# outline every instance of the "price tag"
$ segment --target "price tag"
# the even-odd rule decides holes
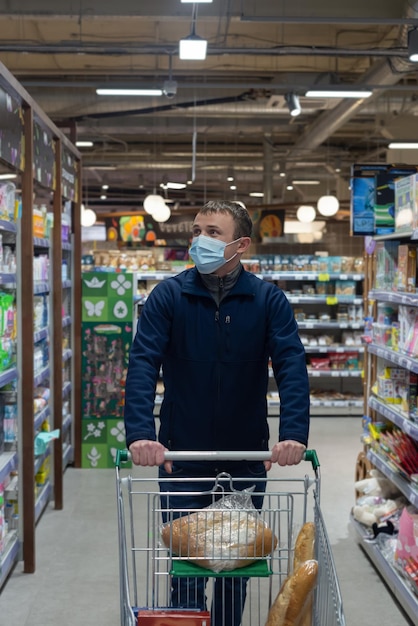
[[[324,282],[328,282],[330,279],[329,273],[319,273],[318,276],[318,281]]]
[[[326,304],[329,305],[334,305],[338,303],[338,298],[335,296],[328,296],[326,299]]]

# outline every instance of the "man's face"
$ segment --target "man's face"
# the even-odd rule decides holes
[[[197,214],[194,221],[192,233],[194,238],[201,235],[221,240],[227,243],[234,241],[234,221],[232,217],[229,213],[214,213],[216,212],[208,214]]]

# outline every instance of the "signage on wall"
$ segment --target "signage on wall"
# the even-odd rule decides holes
[[[78,164],[73,154],[71,154],[63,145],[62,152],[62,195],[67,199],[76,202],[78,199]]]
[[[157,241],[159,245],[164,245],[164,241],[168,245],[188,246],[192,236],[192,230],[193,218],[185,216],[171,216],[169,220],[163,223],[153,220],[150,215],[137,215],[106,218],[105,222],[106,226],[107,240],[116,242],[118,241],[133,245],[144,245],[153,246]]]
[[[285,210],[283,209],[263,209],[263,210],[253,212],[252,216],[253,224],[253,238],[255,242],[268,243],[273,243],[283,238],[284,234]]]
[[[24,145],[24,122],[23,109],[20,101],[0,87],[0,118],[1,122],[0,129],[0,158],[17,169],[24,170],[24,153],[22,149]]]
[[[351,178],[350,229],[351,235],[371,236],[388,234],[395,231],[395,180],[417,173],[417,168],[411,165],[393,164],[353,164],[351,170]]]
[[[55,145],[54,138],[50,130],[45,128],[39,120],[34,119],[34,161],[33,165],[34,171],[34,179],[49,189],[55,189],[56,185],[55,164]]]

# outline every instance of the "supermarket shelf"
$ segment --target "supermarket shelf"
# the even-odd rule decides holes
[[[400,428],[412,438],[418,441],[418,423],[415,423],[401,414],[389,405],[373,396],[369,398],[369,407],[375,410]]]
[[[367,453],[367,457],[372,463],[378,469],[388,478],[392,481],[408,500],[416,507],[418,507],[418,488],[413,488],[410,483],[406,480],[384,460],[377,455],[374,451],[370,450]]]
[[[9,288],[16,288],[16,274],[14,273],[2,273],[4,272],[0,273],[0,284]]]
[[[63,351],[63,353],[62,358],[63,362],[70,360],[72,357],[72,351],[71,349],[67,349]]]
[[[45,294],[49,293],[49,283],[45,281],[35,281],[34,284],[34,294],[37,295]]]
[[[44,327],[46,328],[41,329],[38,331],[34,332],[34,343],[36,343],[44,339],[48,338],[49,334],[49,330],[48,327]]]
[[[17,531],[14,530],[9,532],[6,536],[5,542],[5,546],[2,554],[0,558],[0,589],[1,589],[11,571],[16,563],[18,559],[19,547],[19,543]]]
[[[364,345],[340,346],[342,345],[335,346],[317,346],[305,345],[304,348],[306,353],[354,353],[352,352],[360,353],[364,353]]]
[[[358,378],[362,377],[363,370],[315,370],[308,367],[307,372],[308,370],[308,376],[313,378],[318,377],[348,378],[348,377],[353,378]]]
[[[46,405],[42,410],[35,414],[34,423],[34,425],[35,431],[40,430],[39,429],[44,421],[49,417],[50,413],[50,409],[49,405]]]
[[[38,455],[40,456],[35,457],[34,468],[34,474],[37,474],[42,464],[51,453],[49,446],[44,454]]]
[[[73,456],[74,458],[73,450],[73,446],[70,445],[66,445],[63,450],[63,467],[66,468],[69,464],[73,462]]]
[[[45,379],[49,378],[50,374],[50,370],[49,366],[44,368],[40,371],[34,376],[34,385],[35,387],[41,384]]]
[[[52,491],[52,487],[49,480],[42,488],[36,500],[35,507],[35,523],[38,522],[42,514],[50,499],[51,491]]]
[[[296,272],[267,272],[253,274],[261,279],[270,281],[283,280],[295,280],[300,281],[313,280],[325,282],[332,280],[351,280],[360,281],[364,279],[364,274],[356,273],[338,273],[304,272],[294,271]],[[178,272],[177,270],[169,272],[158,271],[140,272],[136,274],[138,280],[164,280],[177,274],[187,268],[181,268]]]
[[[401,353],[392,350],[388,348],[371,343],[367,347],[368,352],[377,356],[385,359],[399,366],[415,373],[418,373],[418,360],[415,358],[409,357]]]
[[[67,415],[63,421],[62,426],[62,431],[61,435],[65,433],[71,426],[72,422],[72,415],[70,414],[68,415]]]
[[[12,233],[17,234],[17,227],[15,222],[11,222],[7,220],[0,219],[0,230],[6,231]]]
[[[7,452],[0,454],[0,483],[4,481],[9,475],[17,466],[17,456],[16,452]]]
[[[409,587],[406,582],[396,571],[386,559],[381,552],[377,544],[367,540],[369,536],[366,529],[362,525],[352,518],[351,519],[352,525],[356,533],[359,544],[372,562],[397,600],[414,623],[416,623],[417,611],[417,597]]]
[[[35,237],[34,236],[33,241],[34,247],[45,248],[49,248],[50,246],[50,240],[45,238]]]
[[[69,395],[72,389],[72,385],[71,382],[66,382],[63,386],[62,397],[63,399]]]
[[[312,329],[333,329],[337,331],[341,329],[364,329],[364,322],[337,322],[337,320],[331,320],[329,321],[308,321],[310,322],[302,321],[297,323],[299,330]]]
[[[63,328],[66,327],[70,326],[72,324],[72,320],[71,316],[64,316],[62,320],[62,324]]]
[[[371,289],[368,294],[368,300],[376,300],[412,306],[418,306],[418,294],[402,292],[396,292],[383,290]]]
[[[291,304],[319,304],[336,305],[340,303],[351,304],[356,304],[360,305],[363,301],[362,297],[355,296],[333,295],[329,295],[325,296],[321,295],[312,295],[308,296],[298,295],[293,295],[290,293],[285,292],[286,297]]]
[[[359,416],[363,415],[363,400],[313,400],[310,404],[310,412],[311,416],[320,416],[325,417],[329,416],[333,417],[344,416]],[[268,411],[269,416],[274,416],[279,415],[280,405],[280,400],[267,399]]]
[[[256,273],[257,277],[265,280],[269,280],[273,281],[278,280],[295,280],[299,281],[314,280],[320,282],[327,282],[333,280],[351,280],[360,281],[364,279],[364,274],[358,273],[338,273],[316,272],[306,272],[292,271],[288,272],[284,271],[285,272],[274,272]],[[244,264],[245,260],[243,260]]]
[[[18,371],[16,367],[13,367],[0,373],[0,388],[18,379]]]

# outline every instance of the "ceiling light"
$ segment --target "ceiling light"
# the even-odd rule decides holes
[[[301,111],[301,108],[299,98],[296,94],[292,93],[288,93],[285,95],[285,99],[288,107],[290,115],[293,117],[300,115]]]
[[[411,62],[418,62],[418,29],[414,28],[408,31],[408,57]]]
[[[317,203],[318,212],[323,216],[330,217],[334,215],[338,212],[339,208],[339,201],[335,196],[331,195],[325,195],[320,197]]]
[[[109,185],[105,184],[103,184],[101,188],[104,190],[105,190],[109,189]]]
[[[103,193],[100,197],[101,200],[106,200],[107,198],[108,197],[104,194]]]
[[[166,205],[164,201],[163,202],[152,214],[152,218],[156,221],[159,222],[163,222],[167,221],[170,217],[171,216],[171,212],[170,208]]]
[[[235,185],[230,185],[230,190],[231,190],[235,191],[237,188],[237,186]]]
[[[389,149],[418,149],[418,142],[391,142],[388,146]]]
[[[306,97],[317,98],[358,98],[356,99],[367,98],[372,95],[372,91],[368,90],[358,90],[336,89],[331,89],[327,90],[321,89],[313,89],[306,92],[305,95]]]
[[[179,58],[182,60],[202,60],[206,59],[207,45],[207,40],[204,39],[195,34],[194,29],[193,29],[192,33],[184,39],[180,40],[179,51]]]
[[[253,197],[257,197],[261,198],[264,197],[264,193],[262,192],[251,192],[250,191],[249,196]]]
[[[144,198],[143,205],[145,212],[146,212],[153,216],[155,212],[164,206],[166,206],[163,197],[158,194],[149,194]]]
[[[81,141],[76,141],[76,147],[91,147],[93,146],[93,142],[91,141],[87,141],[79,140]]]
[[[286,177],[286,173],[287,172],[283,171],[279,173],[279,176],[282,177]]]
[[[150,89],[129,89],[107,88],[100,88],[96,89],[96,95],[111,96],[163,96],[163,90],[158,88]]]
[[[319,185],[320,183],[320,181],[318,180],[314,180],[302,179],[300,180],[293,180],[293,184],[300,185]]]
[[[316,216],[316,212],[314,206],[309,206],[303,205],[298,208],[298,209],[296,214],[299,221],[304,223],[308,223],[313,222]]]
[[[92,210],[88,208],[84,208],[84,204],[81,207],[81,225],[84,227],[89,227],[94,225],[95,223],[97,218],[96,213]]]
[[[11,180],[17,178],[17,175],[15,174],[0,174],[0,180]]]
[[[288,184],[286,187],[287,190],[293,190],[293,188],[294,188],[292,184]]]
[[[172,182],[168,182],[166,183],[161,183],[160,186],[161,188],[166,189],[177,190],[181,190],[185,188],[187,184],[183,183]]]

